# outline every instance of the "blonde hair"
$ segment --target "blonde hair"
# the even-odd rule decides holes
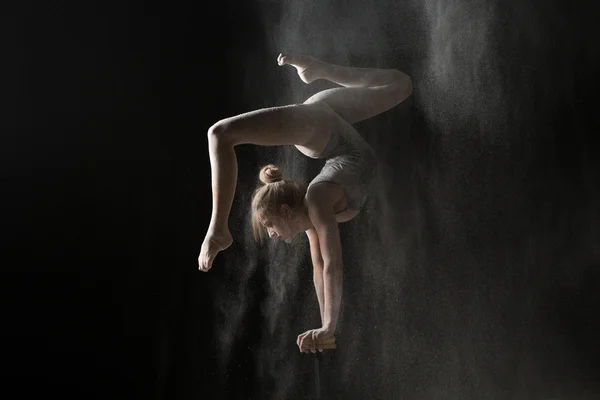
[[[254,191],[251,206],[251,218],[254,237],[257,242],[263,242],[266,235],[266,228],[261,224],[260,217],[277,217],[283,204],[287,205],[294,211],[298,210],[302,205],[307,189],[307,184],[303,182],[284,180],[281,170],[275,165],[270,164],[261,168],[259,178],[262,184]]]

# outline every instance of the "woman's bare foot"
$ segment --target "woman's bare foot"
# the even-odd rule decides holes
[[[232,237],[229,231],[217,234],[218,233],[208,233],[205,238],[201,248],[200,254],[198,258],[199,270],[206,272],[212,267],[212,264],[218,252],[223,251],[231,245],[233,241]]]
[[[323,67],[322,62],[310,56],[293,56],[281,54],[277,57],[277,61],[280,66],[288,64],[296,68],[299,76],[305,84],[321,78],[320,73]]]

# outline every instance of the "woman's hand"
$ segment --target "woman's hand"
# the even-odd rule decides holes
[[[322,328],[310,330],[303,333],[298,336],[297,343],[300,351],[306,353],[310,352],[314,353],[317,351],[321,352],[324,350],[318,342],[328,339],[332,338],[334,335],[334,331],[323,327]]]

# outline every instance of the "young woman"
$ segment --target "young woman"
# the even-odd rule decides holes
[[[228,220],[235,191],[237,176],[237,163],[234,147],[240,144],[253,144],[263,146],[293,145],[306,156],[326,160],[326,164],[318,175],[308,184],[283,180],[281,171],[272,164],[262,168],[260,175],[263,185],[256,190],[252,203],[252,220],[255,237],[261,239],[266,233],[271,238],[290,242],[297,233],[307,232],[314,271],[314,283],[320,308],[322,327],[300,334],[297,341],[300,351],[313,352],[321,349],[318,342],[333,337],[336,329],[342,293],[342,251],[337,223],[353,219],[363,207],[371,183],[375,175],[377,163],[375,153],[351,125],[390,109],[405,100],[413,92],[410,76],[396,69],[381,69],[359,68],[335,65],[321,61],[309,56],[288,56],[280,54],[277,60],[280,66],[291,65],[296,69],[301,80],[307,84],[318,79],[325,79],[341,86],[319,92],[301,104],[261,109],[220,120],[209,129],[208,134],[213,200],[211,221],[198,258],[200,271],[209,271],[217,253],[232,245],[232,237],[228,228]]]

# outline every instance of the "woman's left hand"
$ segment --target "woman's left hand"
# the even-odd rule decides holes
[[[308,353],[309,351],[313,353],[317,351],[323,352],[323,349],[319,345],[318,341],[322,341],[326,339],[332,338],[334,335],[334,331],[323,327],[322,328],[310,330],[303,333],[298,336],[297,343],[300,351]]]

